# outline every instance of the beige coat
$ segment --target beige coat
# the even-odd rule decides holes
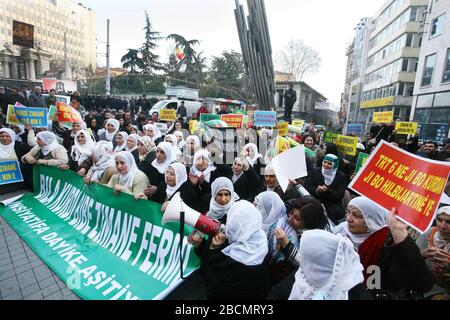
[[[68,156],[67,151],[63,146],[59,145],[58,146],[55,150],[51,151],[48,155],[43,158],[44,160],[48,160],[48,166],[52,166],[57,167],[68,163]],[[26,155],[22,157],[21,162],[26,163],[23,159],[27,156],[31,156],[37,160],[38,160],[38,155],[41,148],[38,146],[34,146]]]
[[[144,193],[144,191],[150,184],[150,182],[148,178],[142,171],[138,170],[132,182],[132,186],[131,188],[128,186],[123,188],[122,191],[124,193],[130,194],[135,196],[136,197]],[[119,179],[119,174],[114,174],[108,184],[108,188],[109,187],[114,189],[115,184],[120,184]]]

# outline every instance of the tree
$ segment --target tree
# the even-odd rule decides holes
[[[297,81],[301,81],[308,74],[313,74],[317,73],[321,65],[322,60],[319,53],[313,48],[308,46],[300,39],[292,39],[283,50],[280,51],[276,56],[276,63],[277,67],[280,71],[293,74]]]
[[[159,56],[153,52],[157,47],[157,41],[162,39],[159,32],[153,31],[149,16],[146,10],[145,12],[146,20],[146,26],[144,27],[145,35],[145,41],[140,49],[142,65],[141,67],[144,74],[153,74],[153,70],[165,70],[164,66],[159,61]]]
[[[184,51],[185,57],[183,61],[181,62],[187,65],[192,65],[195,63],[195,59],[197,55],[197,54],[193,47],[199,44],[200,43],[197,39],[189,40],[185,39],[183,36],[176,34],[169,34],[166,39],[175,41],[176,47],[178,47]]]
[[[121,59],[122,64],[123,68],[128,69],[130,70],[130,74],[137,74],[139,68],[140,70],[143,66],[142,60],[139,56],[139,50],[135,49],[128,49],[128,51]]]

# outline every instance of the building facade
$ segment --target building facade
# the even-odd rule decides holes
[[[33,81],[48,76],[49,71],[56,73],[58,70],[64,72],[67,65],[67,74],[50,74],[54,76],[69,79],[78,77],[81,70],[90,67],[94,70],[96,69],[96,49],[95,16],[94,12],[80,4],[67,0],[0,0],[0,77],[6,79],[21,79]],[[17,21],[34,26],[34,44],[32,49],[13,44],[13,21]]]
[[[374,112],[393,111],[396,119],[408,120],[410,116],[412,103],[414,86],[422,38],[423,21],[429,0],[390,0],[385,2],[378,12],[367,22],[370,26],[367,47],[367,53],[363,53],[358,59],[364,76],[363,82],[356,80],[355,84],[362,85],[361,96],[359,100],[357,85],[354,100],[355,107],[352,118],[351,101],[349,112],[352,122],[359,122],[364,121],[368,123],[372,122]],[[355,59],[358,57],[354,57],[352,62],[356,64]]]
[[[425,22],[424,27],[422,46],[418,64],[418,70],[415,81],[414,95],[410,120],[421,123],[421,132],[420,136],[424,139],[434,139],[439,140],[449,135],[448,128],[450,124],[450,0],[430,0]]]

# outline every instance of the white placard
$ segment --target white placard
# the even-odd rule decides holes
[[[289,179],[296,179],[304,177],[308,175],[307,171],[305,151],[304,146],[300,146],[293,149],[288,150],[284,152],[272,159],[272,164],[279,183],[285,193],[289,185]]]

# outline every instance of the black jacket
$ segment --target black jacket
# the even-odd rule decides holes
[[[145,169],[146,170],[150,167],[152,162],[154,161],[156,157],[156,153],[154,151],[147,154],[146,158],[142,161],[140,160],[139,156],[139,152],[137,149],[133,151],[132,154],[134,156],[135,162],[139,170],[145,173]]]
[[[194,210],[199,211],[199,201],[197,195],[189,181],[186,181],[174,194],[174,195],[178,192],[180,192],[180,196],[184,203]],[[165,182],[162,182],[158,187],[156,192],[150,200],[161,204],[172,199],[167,199],[166,190],[167,186]]]
[[[258,186],[260,182],[259,178],[255,171],[253,167],[250,166],[248,171],[244,171],[242,176],[235,182],[233,183],[234,187],[234,191],[238,194],[241,200],[246,200],[253,203],[257,190],[256,186]]]

